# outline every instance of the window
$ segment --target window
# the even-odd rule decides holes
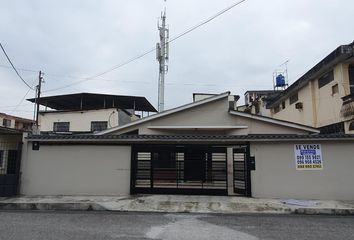
[[[70,122],[54,122],[53,125],[53,131],[56,132],[69,132],[70,124]]]
[[[336,84],[332,86],[332,95],[337,94],[339,91],[338,84]]]
[[[273,108],[273,112],[276,113],[280,111],[280,106],[279,105]]]
[[[289,97],[289,99],[290,105],[298,101],[298,93],[295,94]]]
[[[107,121],[92,121],[91,124],[91,131],[93,132],[98,131],[102,131],[107,129]]]
[[[10,127],[11,125],[11,120],[9,119],[5,119],[4,117],[3,122],[3,126],[6,127]]]
[[[325,74],[321,77],[318,80],[318,88],[321,88],[326,85],[330,82],[334,80],[334,75],[333,70]]]
[[[286,105],[285,101],[282,101],[282,109],[285,109]]]

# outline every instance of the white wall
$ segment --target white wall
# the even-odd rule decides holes
[[[53,122],[70,122],[70,131],[91,131],[91,121],[109,121],[108,128],[118,126],[118,111],[114,107],[110,109],[106,109],[83,111],[61,112],[62,111],[54,112],[40,113],[39,118],[40,131],[53,131]]]
[[[29,142],[28,147],[24,147],[21,168],[22,173],[21,180],[21,194],[30,195],[127,195],[130,191],[130,168],[131,150],[130,146],[120,146],[114,145],[110,146],[98,145],[41,145],[39,151],[32,150],[32,146]]]
[[[294,142],[262,143],[251,143],[251,155],[254,155],[256,159],[256,170],[251,173],[252,196],[259,198],[279,198],[286,199],[290,198],[307,199],[354,200],[354,157],[353,152],[354,146],[354,142],[346,141],[324,141],[319,142],[299,142],[296,144],[309,143],[320,143],[322,150],[323,170],[296,170],[294,151]]]

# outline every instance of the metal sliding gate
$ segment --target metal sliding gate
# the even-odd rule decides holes
[[[251,196],[251,186],[250,167],[249,150],[249,146],[247,145],[241,145],[233,149],[233,177],[234,193],[245,196]]]
[[[19,179],[19,174],[21,154],[21,148],[22,144],[9,142],[0,142],[0,197],[8,197],[17,195],[18,191]]]
[[[131,193],[151,193],[192,194],[227,195],[227,152],[225,147],[198,145],[173,146],[167,145],[139,145],[132,148],[132,165],[131,188]]]

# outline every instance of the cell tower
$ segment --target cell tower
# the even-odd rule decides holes
[[[273,86],[275,91],[278,90],[285,90],[288,86],[288,73],[287,64],[289,61],[288,59],[287,61],[280,65],[279,64],[280,69],[275,70],[273,73]]]
[[[160,112],[164,111],[164,100],[165,80],[165,76],[168,70],[168,66],[167,64],[169,56],[169,30],[166,26],[166,10],[164,10],[164,11],[161,15],[161,25],[159,21],[158,23],[158,27],[160,39],[160,42],[156,44],[156,59],[158,60],[159,64],[159,69],[158,90],[158,111]]]

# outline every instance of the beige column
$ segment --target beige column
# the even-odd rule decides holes
[[[228,195],[235,195],[234,190],[233,172],[233,149],[232,147],[228,147],[227,150],[227,177]]]

